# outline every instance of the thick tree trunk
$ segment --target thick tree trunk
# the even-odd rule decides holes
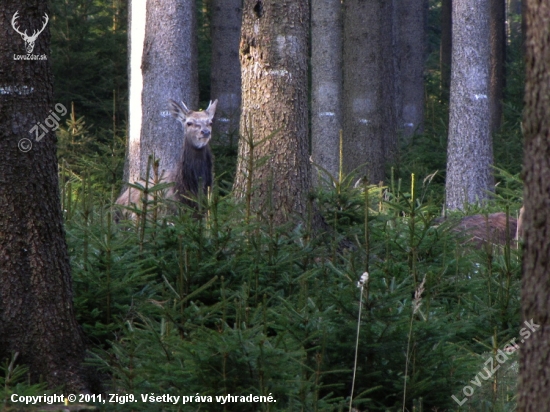
[[[241,100],[241,77],[239,55],[239,46],[242,17],[242,0],[211,0],[211,32],[212,48],[211,71],[211,93],[212,99],[218,99],[217,114],[214,123],[214,135],[220,135],[223,141],[233,141],[233,136],[238,137]]]
[[[312,156],[314,164],[314,181],[318,184],[327,178],[322,170],[316,170],[315,165],[318,165],[336,179],[338,177],[340,157],[339,148],[339,138],[342,127],[342,6],[340,0],[313,0],[311,13],[312,23],[311,31],[312,35],[311,67],[312,75],[312,112],[311,116],[312,144]]]
[[[385,179],[385,165],[392,160],[397,146],[397,137],[394,104],[394,86],[392,40],[392,1],[376,0],[369,2],[358,0],[349,0],[345,2],[344,17],[344,63],[343,67],[344,95],[344,163],[346,172],[354,171],[359,175],[366,175],[370,182],[377,183]]]
[[[53,99],[53,80],[49,60],[16,60],[13,55],[26,55],[22,38],[15,32],[10,23],[15,13],[19,12],[16,26],[22,31],[32,32],[41,28],[48,10],[46,2],[35,0],[4,0],[0,5],[0,70],[2,74],[0,88],[0,334],[0,359],[9,358],[12,353],[20,353],[19,360],[29,366],[31,381],[45,380],[51,387],[64,387],[74,392],[83,390],[85,386],[80,365],[84,357],[85,348],[80,330],[76,322],[73,307],[72,283],[60,202],[57,167],[55,133],[52,129],[56,119],[51,117],[53,112],[60,118],[66,111],[63,105],[56,105]],[[48,25],[37,37],[32,54],[44,55],[50,60],[50,34]]]
[[[490,111],[489,100],[490,60],[489,0],[464,0],[453,2],[453,38],[451,91],[446,190],[446,206],[450,209],[462,209],[466,203],[478,203],[487,198],[495,186],[491,168],[493,161],[492,140],[490,130]]]
[[[518,412],[535,412],[547,410],[550,403],[550,317],[548,309],[550,304],[550,210],[548,206],[550,199],[550,118],[548,114],[550,110],[549,98],[550,94],[550,4],[544,1],[534,0],[526,0],[526,72],[525,105],[523,124],[525,141],[524,176],[524,243],[522,287],[522,312],[524,321],[531,321],[540,326],[531,332],[533,336],[522,336],[520,354],[520,360]]]
[[[276,220],[284,221],[290,213],[305,214],[307,207],[307,196],[311,188],[311,182],[308,146],[308,46],[309,24],[309,1],[273,0],[244,0],[243,21],[240,48],[242,91],[241,138],[239,144],[239,156],[234,191],[237,197],[250,197],[253,210],[265,214],[273,212]],[[252,139],[255,145],[251,153]]]
[[[491,133],[495,133],[500,129],[502,118],[502,102],[505,83],[506,25],[506,0],[490,0],[491,5],[490,18],[491,57],[490,88],[491,131]]]
[[[441,96],[444,101],[449,100],[449,94],[451,79],[452,49],[452,0],[442,0],[441,5],[441,32],[440,55],[441,91]]]
[[[168,110],[168,99],[183,101],[190,108],[198,108],[198,79],[195,0],[147,0],[146,19],[141,67],[143,82],[141,98],[142,105],[141,130],[139,145],[139,158],[129,158],[130,164],[138,161],[139,167],[130,165],[130,170],[137,170],[142,177],[145,177],[148,157],[153,154],[160,159],[159,171],[172,169],[181,156],[183,133],[181,125],[172,118]],[[132,17],[137,7],[143,7],[143,3],[133,1]],[[130,181],[136,181],[136,176],[130,175]],[[135,148],[130,147],[130,156],[134,153]],[[134,47],[141,47],[138,42]],[[132,78],[131,85],[135,85]],[[137,129],[130,132],[137,133]]]
[[[142,104],[143,78],[141,70],[145,29],[146,6],[144,0],[129,0],[128,11],[128,44],[129,66],[128,70],[129,86],[129,119],[127,143],[123,180],[125,182],[133,182],[139,179],[140,175],[140,149],[142,114]]]
[[[398,129],[404,140],[409,140],[414,134],[423,132],[425,92],[424,83],[424,65],[426,53],[426,32],[427,2],[423,0],[394,0],[393,4],[395,9],[394,14],[395,18],[394,26],[396,66],[395,64],[396,116]]]

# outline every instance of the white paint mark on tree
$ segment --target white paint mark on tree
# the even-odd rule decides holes
[[[34,88],[25,85],[21,86],[18,86],[8,85],[6,86],[0,86],[0,95],[16,94],[19,95],[28,95],[34,92]]]

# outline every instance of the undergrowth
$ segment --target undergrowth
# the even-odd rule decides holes
[[[398,179],[386,187],[354,182],[350,177],[333,180],[313,197],[327,225],[326,231],[290,223],[281,225],[260,218],[233,199],[214,190],[199,215],[182,207],[176,215],[162,215],[154,210],[165,202],[159,195],[136,220],[113,224],[114,203],[97,193],[86,178],[78,180],[66,169],[62,179],[67,237],[72,263],[77,317],[91,343],[88,361],[102,373],[106,393],[133,394],[165,394],[204,398],[183,405],[134,403],[130,406],[110,404],[106,410],[227,411],[321,411],[346,410],[350,395],[359,297],[357,282],[364,271],[370,274],[364,290],[363,311],[353,405],[360,411],[402,411],[404,396],[407,410],[459,410],[451,395],[463,399],[462,389],[482,369],[487,353],[517,335],[519,324],[519,257],[516,249],[492,247],[477,250],[457,243],[447,224],[434,224],[440,209],[426,197],[430,181],[412,178],[405,193]],[[515,377],[504,379],[500,373],[490,378],[460,410],[508,410]],[[273,396],[275,403],[216,403],[216,395]],[[414,292],[425,277],[421,306],[413,313]]]

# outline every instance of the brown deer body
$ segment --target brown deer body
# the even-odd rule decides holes
[[[480,214],[464,217],[460,221],[453,231],[461,233],[464,237],[466,243],[471,243],[480,246],[488,242],[502,246],[506,245],[507,242],[514,247],[518,245],[519,240],[523,238],[523,212],[524,208],[522,206],[518,220],[511,216],[506,217],[506,213],[500,212],[487,215]]]
[[[161,176],[161,183],[173,183],[173,186],[166,190],[165,197],[171,200],[176,200],[191,206],[196,206],[196,197],[207,193],[208,188],[212,186],[213,174],[213,159],[209,144],[211,136],[212,122],[218,101],[211,102],[206,111],[190,111],[184,103],[180,104],[169,99],[169,108],[172,115],[182,123],[184,132],[181,156],[176,167]],[[123,206],[139,205],[141,202],[142,192],[135,188],[127,188],[117,200],[116,203]],[[155,182],[151,178],[148,187],[152,187]],[[145,181],[140,181],[140,185],[144,185]]]

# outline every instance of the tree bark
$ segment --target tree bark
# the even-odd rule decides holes
[[[51,388],[60,386],[73,391],[81,391],[87,386],[83,377],[81,367],[85,352],[83,337],[75,319],[71,275],[60,204],[55,136],[52,113],[60,117],[64,109],[53,101],[53,78],[49,60],[16,60],[14,55],[27,55],[21,36],[15,32],[10,23],[15,13],[19,12],[18,24],[21,31],[32,32],[41,28],[46,14],[50,14],[46,2],[35,0],[5,0],[0,5],[0,13],[3,17],[0,21],[0,283],[0,359],[9,358],[12,353],[19,353],[19,360],[28,366],[32,382],[45,380]],[[49,24],[37,38],[32,54],[43,55],[50,59],[50,39]],[[41,134],[43,130],[39,124],[47,128],[41,139],[33,130],[36,126]]]
[[[311,180],[308,147],[308,48],[309,22],[309,1],[271,0],[244,0],[243,21],[240,46],[242,85],[242,110],[240,128],[242,136],[239,143],[239,157],[233,193],[238,197],[250,199],[251,208],[258,213],[273,213],[276,221],[285,221],[290,214],[304,215],[307,209],[307,196],[311,189]]]
[[[393,84],[394,86],[392,40],[392,1],[376,0],[369,2],[358,0],[347,0],[344,6],[344,63],[343,67],[344,95],[344,163],[346,173],[354,171],[359,175],[366,175],[370,182],[377,183],[384,180],[386,164],[392,161],[396,151],[397,143]]]
[[[239,55],[239,46],[242,17],[242,0],[211,0],[211,32],[212,48],[211,71],[211,93],[212,99],[218,99],[217,112],[213,129],[215,135],[220,135],[223,141],[233,141],[233,136],[239,136],[239,123],[241,100],[241,77]]]
[[[340,0],[312,0],[311,20],[312,45],[311,58],[312,86],[312,111],[311,115],[312,145],[312,156],[314,164],[318,165],[336,179],[339,173],[340,153],[340,132],[342,128],[342,8]],[[314,172],[314,182],[319,185],[323,180],[328,178],[321,169]]]
[[[449,95],[451,80],[452,48],[452,0],[442,0],[441,5],[441,32],[440,55],[441,91],[441,96],[442,100],[446,101],[449,99]]]
[[[494,181],[491,168],[493,160],[492,140],[490,130],[489,82],[490,78],[490,57],[489,0],[465,0],[453,2],[453,36],[451,92],[446,189],[446,206],[450,209],[462,209],[466,203],[478,203],[488,198],[494,187]]]
[[[525,104],[523,121],[524,139],[524,250],[522,264],[522,314],[525,321],[531,320],[540,327],[531,332],[533,336],[524,336],[521,341],[519,383],[518,412],[535,412],[547,410],[550,403],[550,349],[550,318],[548,310],[550,303],[550,217],[549,203],[550,199],[550,118],[548,114],[550,107],[550,3],[537,0],[527,0],[525,13],[526,23],[526,71]]]
[[[426,34],[427,2],[423,0],[394,0],[395,16],[394,26],[396,66],[395,64],[396,116],[398,129],[402,137],[407,141],[415,134],[423,132],[425,94],[424,79],[424,67],[426,52]]]
[[[491,58],[490,87],[491,132],[494,133],[500,129],[502,118],[502,107],[503,93],[505,85],[506,38],[506,0],[490,0],[490,24]]]
[[[140,176],[130,175],[130,181],[134,181],[141,176],[145,176],[149,156],[153,155],[160,160],[159,171],[173,169],[181,156],[183,132],[180,124],[172,118],[168,110],[168,99],[183,101],[191,110],[198,109],[198,77],[196,27],[196,9],[194,0],[147,0],[145,28],[141,69],[143,78],[141,98],[142,106],[140,144],[132,143],[134,147],[130,147],[130,155],[139,152],[139,157],[129,159],[130,164],[137,162],[139,166],[130,167],[130,170],[139,171]],[[137,8],[144,6],[133,1],[132,17]],[[132,79],[130,85],[139,87]],[[134,47],[142,47],[137,42]],[[137,133],[137,129],[130,132]],[[137,144],[139,150],[134,149]]]

